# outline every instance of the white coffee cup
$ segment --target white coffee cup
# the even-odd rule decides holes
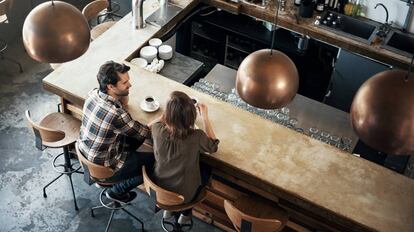
[[[161,46],[162,42],[162,40],[158,38],[153,38],[149,40],[149,45],[154,47],[157,48],[160,46]]]
[[[161,45],[158,49],[158,55],[160,59],[167,60],[171,59],[173,55],[173,51],[171,46],[169,45]]]
[[[196,105],[199,103],[199,102],[198,98],[194,97],[195,96],[190,96],[190,97],[192,100],[195,106]]]
[[[152,46],[144,46],[140,51],[140,57],[146,59],[148,63],[150,63],[154,60],[153,59],[157,57],[157,48],[156,48]]]
[[[138,66],[142,68],[145,68],[148,64],[147,60],[143,58],[135,58],[130,61],[133,64]]]
[[[152,109],[151,110],[156,108],[156,101],[154,97],[152,96],[146,96],[144,100],[145,104],[148,109]]]

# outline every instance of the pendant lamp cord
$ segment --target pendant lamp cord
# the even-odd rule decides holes
[[[277,3],[276,6],[276,14],[274,22],[275,27],[272,33],[272,38],[270,51],[270,55],[272,55],[273,51],[274,42],[275,42],[276,29],[278,21],[279,7],[279,0],[273,0]]]
[[[405,81],[408,81],[409,76],[411,72],[412,67],[414,59],[414,54],[411,60],[411,62],[406,75],[405,77]]]

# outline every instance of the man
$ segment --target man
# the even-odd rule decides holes
[[[131,86],[128,73],[130,67],[112,61],[108,61],[100,67],[97,77],[99,84],[99,89],[95,89],[90,92],[85,102],[83,110],[82,126],[80,131],[79,146],[80,151],[91,161],[96,164],[112,168],[115,172],[113,176],[105,181],[110,182],[120,182],[112,187],[106,192],[106,196],[111,199],[124,202],[128,202],[136,197],[136,193],[131,190],[143,182],[142,173],[142,165],[152,165],[154,161],[153,153],[149,153],[137,152],[136,149],[143,143],[146,138],[150,138],[151,134],[148,127],[132,119],[130,115],[124,107],[128,102],[129,89]]]

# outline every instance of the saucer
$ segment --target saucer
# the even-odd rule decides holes
[[[145,102],[145,100],[144,100],[140,103],[140,107],[143,111],[148,112],[153,112],[157,111],[160,107],[160,103],[159,105],[158,101],[154,101],[155,107],[153,108],[148,108],[148,107]]]

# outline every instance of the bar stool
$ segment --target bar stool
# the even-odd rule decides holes
[[[54,157],[52,164],[53,169],[60,174],[45,186],[43,188],[43,196],[47,198],[46,189],[49,186],[65,174],[69,177],[75,208],[75,210],[78,210],[72,179],[72,174],[76,172],[79,173],[80,166],[79,163],[71,163],[70,157],[69,146],[75,143],[78,138],[81,123],[79,120],[68,114],[57,112],[49,114],[40,121],[40,123],[35,123],[31,118],[29,110],[26,110],[25,115],[35,135],[35,147],[42,151],[47,148],[63,148],[63,152]],[[58,163],[58,160],[63,156],[65,161],[62,163]]]
[[[116,23],[116,22],[112,21],[106,22],[101,22],[99,18],[106,15],[110,13],[110,12],[104,13],[106,14],[101,14],[102,11],[106,9],[110,6],[110,4],[108,0],[97,0],[93,1],[88,4],[83,8],[82,13],[84,15],[88,22],[91,28],[91,21],[96,18],[97,24],[97,25],[92,28],[91,29],[91,39],[94,40],[102,34]]]
[[[278,206],[274,203],[269,201],[248,196],[244,196],[239,198],[233,203],[227,200],[224,201],[224,207],[227,214],[233,225],[238,232],[274,232],[281,231],[286,224],[288,220],[288,215],[286,211]]]
[[[185,199],[182,195],[172,192],[162,188],[154,183],[150,178],[144,166],[143,169],[144,184],[146,192],[149,194],[155,205],[155,213],[161,209],[173,212],[178,212],[193,208],[197,204],[203,201],[206,197],[206,190],[204,189],[201,190],[195,200],[189,203],[184,203]],[[191,219],[189,224],[182,224],[182,225],[178,223],[179,213],[174,213],[174,222],[170,222],[162,218],[162,227],[164,231],[169,232],[177,232],[188,231],[192,228],[193,224],[193,220]]]
[[[78,147],[78,145],[76,142],[76,151],[79,159],[84,170],[85,181],[89,184],[96,183],[102,190],[99,195],[100,205],[91,208],[91,216],[95,218],[94,210],[104,208],[111,210],[111,214],[106,227],[105,232],[109,230],[114,214],[118,210],[122,210],[141,224],[142,231],[144,231],[144,224],[141,220],[131,213],[124,208],[130,205],[130,203],[125,203],[108,199],[105,194],[107,190],[115,184],[117,184],[104,181],[114,175],[114,171],[110,168],[100,165],[98,165],[88,160],[81,152]]]
[[[118,14],[116,14],[120,9],[120,4],[114,1],[113,3],[112,0],[108,0],[108,4],[106,16],[107,18],[111,18],[115,17],[122,18],[122,16]],[[114,9],[113,7],[112,5],[114,5]]]

